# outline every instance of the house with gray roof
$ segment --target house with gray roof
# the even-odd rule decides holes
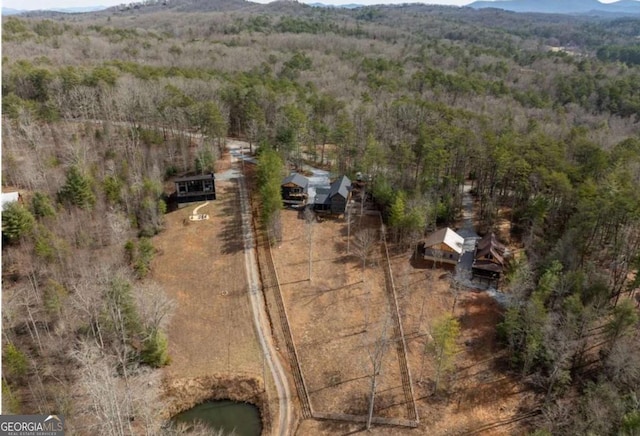
[[[324,188],[317,188],[313,207],[316,212],[323,212],[337,215],[344,214],[351,195],[351,182],[349,178],[345,176],[341,176],[332,183],[328,189]]]
[[[307,203],[309,182],[306,177],[298,173],[293,173],[284,178],[281,184],[281,192],[283,203],[286,205],[303,205]]]

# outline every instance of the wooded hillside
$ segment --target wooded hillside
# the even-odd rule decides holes
[[[634,434],[640,431],[640,339],[637,304],[632,297],[640,286],[640,113],[639,20],[536,15],[415,5],[368,7],[351,10],[314,8],[297,3],[195,2],[149,2],[136,8],[79,15],[3,19],[2,118],[2,184],[24,192],[25,203],[12,205],[3,212],[3,411],[27,413],[57,410],[82,434],[114,434],[141,430],[126,417],[143,415],[147,432],[160,431],[154,401],[156,383],[153,368],[167,363],[163,325],[171,305],[146,277],[154,249],[148,238],[161,231],[166,205],[165,184],[173,175],[210,169],[227,135],[275,149],[292,167],[307,159],[353,178],[358,171],[373,176],[373,192],[400,245],[415,243],[428,230],[454,221],[460,212],[463,183],[470,179],[480,206],[480,233],[496,228],[500,214],[510,219],[510,243],[524,248],[507,277],[507,290],[515,297],[499,327],[514,370],[544,397],[540,417],[530,424],[542,434]],[[102,422],[119,428],[94,428],[96,413],[117,414],[119,418]]]

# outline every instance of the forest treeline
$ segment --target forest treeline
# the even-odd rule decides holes
[[[170,301],[147,313],[162,291],[146,277],[154,251],[151,237],[161,229],[168,183],[174,175],[211,169],[226,135],[268,148],[293,169],[304,160],[328,167],[334,174],[371,174],[374,194],[400,247],[413,246],[426,231],[455,221],[460,211],[463,184],[470,179],[480,206],[480,233],[491,232],[505,215],[510,223],[512,241],[525,249],[508,274],[506,286],[514,298],[499,329],[512,369],[541,394],[540,416],[530,423],[541,434],[633,434],[640,431],[640,339],[632,292],[639,287],[640,233],[640,70],[636,57],[640,20],[562,17],[409,5],[348,10],[320,9],[291,2],[224,12],[195,13],[127,11],[52,18],[3,18],[2,108],[3,112],[3,185],[23,190],[28,201],[3,213],[3,401],[12,411],[59,410],[84,432],[98,409],[116,414],[113,404],[123,404],[118,428],[100,429],[101,435],[133,430],[125,417],[145,415],[151,430],[158,415],[132,386],[154,376],[157,359],[166,364],[163,327]],[[111,385],[110,395],[98,396],[91,389]],[[79,400],[93,397],[93,408],[83,408]]]

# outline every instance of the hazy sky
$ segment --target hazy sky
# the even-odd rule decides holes
[[[1,0],[2,6],[10,8],[26,10],[59,8],[68,7],[93,6],[99,5],[108,6],[112,6],[126,3],[130,3],[133,1],[113,0]],[[304,3],[311,3],[318,2],[328,4],[346,4],[350,3],[369,4],[382,4],[420,2],[414,0],[303,0]],[[427,0],[419,3],[450,5],[462,6],[470,3],[474,0]],[[267,3],[272,0],[251,0],[261,3]],[[610,3],[617,0],[599,0],[603,3]]]

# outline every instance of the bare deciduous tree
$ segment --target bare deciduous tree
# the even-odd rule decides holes
[[[316,220],[316,216],[312,209],[306,206],[303,213],[306,224],[307,235],[308,245],[308,261],[309,259],[308,271],[309,281],[313,280],[312,279],[312,264],[313,252],[312,254],[313,246],[313,226]]]
[[[369,394],[369,402],[366,425],[367,430],[370,430],[372,423],[377,385],[377,380],[382,370],[384,355],[391,341],[387,334],[391,319],[390,314],[385,312],[384,317],[383,326],[379,336],[376,337],[375,340],[366,346],[367,351],[370,363],[371,378],[371,382]],[[370,330],[368,325],[365,326],[365,332]],[[363,340],[367,337],[363,336]],[[370,310],[367,307],[367,312]]]
[[[130,418],[133,414],[129,398],[123,391],[115,372],[116,362],[112,357],[105,355],[93,345],[87,342],[81,342],[73,356],[80,366],[78,383],[80,390],[88,397],[88,401],[81,404],[80,417],[84,417],[87,427],[85,431],[91,434],[99,434],[109,436],[122,436],[133,433]]]
[[[362,261],[362,281],[364,281],[364,275],[366,268],[366,263],[370,256],[373,249],[378,236],[377,235],[377,231],[373,229],[362,229],[357,232],[355,236],[354,245],[354,252]]]
[[[166,295],[163,288],[159,284],[152,282],[148,282],[138,287],[136,294],[135,292],[136,304],[141,321],[146,331],[160,330],[165,328],[175,307],[175,302]]]
[[[348,203],[346,210],[346,213],[345,218],[347,225],[347,255],[350,255],[351,232],[351,228],[352,226],[355,222],[355,217],[352,213],[352,209]]]

